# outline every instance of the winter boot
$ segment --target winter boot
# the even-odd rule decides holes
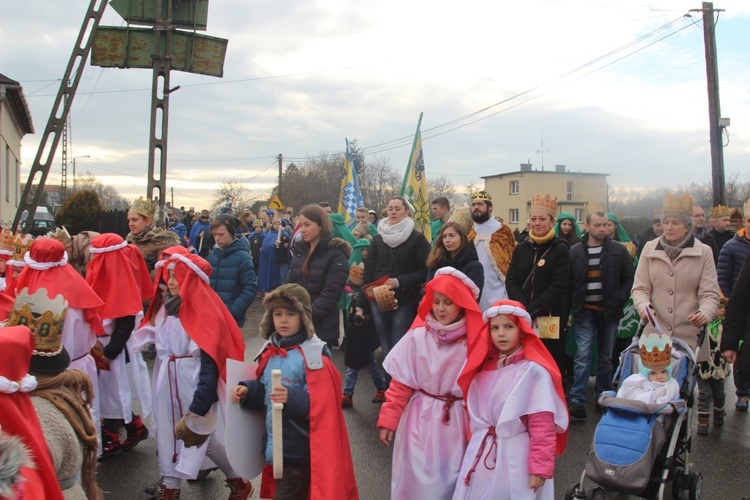
[[[698,435],[708,435],[709,431],[709,421],[710,413],[698,413],[698,417],[697,432]]]
[[[386,399],[385,390],[378,389],[372,399],[372,403],[376,403],[381,404],[386,402]]]
[[[724,407],[719,407],[713,406],[713,425],[718,428],[723,426],[724,422],[724,418],[726,414]]]
[[[155,497],[159,499],[172,500],[179,500],[181,492],[180,489],[170,489],[165,486],[166,485],[162,485],[156,490]]]
[[[149,434],[149,430],[142,421],[141,417],[138,415],[134,415],[130,423],[125,424],[127,435],[126,439],[122,444],[123,451],[129,451],[135,447],[139,442],[148,438]]]
[[[122,447],[119,436],[119,430],[115,431],[106,429],[107,428],[101,427],[102,445],[102,453],[99,458],[103,459],[119,453],[122,451]]]
[[[228,500],[247,500],[253,493],[253,487],[250,481],[248,481],[240,477],[230,479],[226,479],[226,484],[231,490]]]
[[[349,395],[345,394],[343,394],[341,398],[341,407],[344,408],[349,408],[353,407],[353,397]]]

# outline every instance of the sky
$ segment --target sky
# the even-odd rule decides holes
[[[257,198],[267,198],[277,181],[276,155],[282,154],[286,164],[345,149],[345,138],[356,139],[369,157],[384,156],[400,173],[405,170],[420,111],[426,176],[445,176],[458,188],[470,183],[482,185],[481,177],[520,169],[518,164],[530,161],[536,170],[564,163],[570,171],[605,173],[612,188],[674,187],[709,182],[711,166],[702,14],[688,11],[702,7],[699,1],[528,0],[513,3],[466,0],[459,3],[385,0],[364,3],[339,0],[273,0],[241,1],[211,0],[206,35],[229,39],[223,78],[172,71],[170,84],[181,88],[170,96],[167,188],[173,188],[175,205],[206,207],[215,190],[226,180],[246,182]],[[102,68],[86,65],[72,108],[69,158],[76,157],[77,173],[91,172],[129,199],[146,194],[151,85],[151,70]],[[0,26],[0,73],[22,83],[36,131],[22,140],[22,163],[28,173],[88,6],[88,1],[31,0],[4,2]],[[750,158],[750,35],[750,4],[744,0],[726,0],[713,6],[721,9],[716,29],[722,116],[732,118],[724,154],[725,172],[747,175]],[[108,6],[101,25],[124,26],[124,20]],[[60,149],[47,183],[60,183]]]

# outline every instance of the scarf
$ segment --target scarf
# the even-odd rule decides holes
[[[147,241],[152,237],[156,227],[154,222],[151,222],[144,228],[142,232],[136,235],[130,233],[127,237],[127,242],[138,244]]]
[[[442,325],[433,315],[431,311],[424,321],[428,331],[431,333],[438,346],[443,345],[451,344],[466,336],[467,331],[466,318],[462,313],[461,317],[454,322],[448,325]]]
[[[668,243],[666,239],[663,235],[660,238],[660,243],[668,257],[673,261],[680,255],[683,249],[687,246],[688,242],[692,242],[693,235],[689,232],[682,241],[673,246]]]
[[[538,245],[543,245],[551,241],[555,236],[555,232],[553,227],[545,236],[539,237],[535,236],[530,231],[528,238],[534,243]]]
[[[378,232],[381,236],[384,242],[391,248],[395,248],[405,242],[411,234],[414,228],[414,220],[407,216],[401,222],[391,225],[387,219],[382,221],[378,226]]]
[[[101,490],[96,483],[97,447],[98,431],[90,416],[89,409],[93,392],[90,379],[86,374],[78,370],[67,370],[57,375],[51,376],[38,376],[38,387],[29,395],[45,399],[52,403],[65,417],[70,423],[83,447],[83,461],[81,469],[81,483],[88,499],[100,500],[104,498]]]

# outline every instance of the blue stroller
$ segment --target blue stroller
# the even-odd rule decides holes
[[[701,498],[702,475],[694,470],[690,458],[694,392],[697,379],[697,356],[706,334],[703,328],[694,353],[687,344],[673,337],[671,366],[673,376],[680,386],[680,399],[664,404],[651,404],[615,397],[615,391],[606,391],[600,395],[599,404],[605,411],[596,429],[593,442],[580,481],[567,488],[565,499],[605,499],[605,491],[636,495],[642,498],[663,499],[667,483],[671,482],[672,498],[683,499],[685,494],[692,500]],[[638,340],[646,324],[641,324],[632,344],[620,356],[620,365],[613,379],[613,388],[618,389],[624,379],[638,371],[639,349]],[[587,478],[598,485],[587,489],[584,482]]]

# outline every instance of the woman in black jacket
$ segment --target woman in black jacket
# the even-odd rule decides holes
[[[286,282],[299,284],[309,292],[312,303],[312,318],[317,336],[331,347],[338,346],[340,327],[340,311],[338,303],[344,291],[349,272],[348,260],[352,250],[351,246],[342,239],[334,238],[331,229],[331,221],[322,207],[315,205],[309,205],[302,208],[299,219],[299,231],[302,237],[292,245],[292,258]]]
[[[458,222],[448,221],[441,229],[435,241],[435,245],[428,256],[426,265],[428,269],[426,282],[432,281],[438,269],[450,266],[462,272],[476,284],[480,291],[480,297],[484,282],[484,270],[478,259],[476,248],[469,239],[465,229]]]
[[[416,316],[421,290],[427,275],[426,261],[430,250],[430,244],[424,236],[414,228],[411,205],[402,197],[394,197],[389,200],[387,208],[387,218],[382,220],[378,226],[378,234],[373,237],[367,257],[364,261],[363,283],[367,285],[387,275],[388,279],[385,283],[395,292],[398,308],[382,313],[374,303],[371,308],[373,320],[377,329],[383,356],[387,355],[390,350],[405,334]],[[364,310],[368,307],[366,295],[361,292],[357,299],[357,315],[364,316]]]
[[[536,195],[532,201],[530,216],[530,231],[528,237],[514,249],[505,284],[510,299],[519,301],[525,306],[535,324],[537,319],[542,316],[552,316],[560,318],[559,339],[541,339],[553,356],[564,378],[566,373],[572,364],[564,351],[568,313],[570,307],[567,288],[570,266],[569,244],[554,234],[554,226],[556,210],[556,199]]]

